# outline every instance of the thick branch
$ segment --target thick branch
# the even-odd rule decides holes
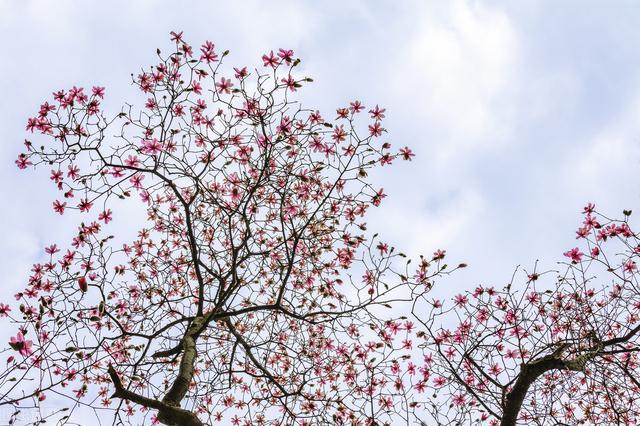
[[[173,384],[163,399],[164,402],[173,406],[179,406],[181,401],[188,391],[194,372],[194,366],[197,353],[196,348],[196,339],[201,330],[205,320],[203,317],[197,317],[189,327],[182,341],[183,356],[180,363],[179,372]]]
[[[154,358],[168,357],[170,356],[179,354],[182,350],[183,348],[183,344],[181,341],[179,344],[172,348],[167,350],[158,351],[151,355],[153,359]]]
[[[553,369],[562,369],[565,365],[561,359],[553,355],[549,355],[536,360],[522,364],[519,376],[512,389],[506,396],[501,422],[499,426],[515,426],[523,402],[531,385],[541,375]]]
[[[167,404],[165,402],[143,396],[129,390],[124,387],[117,373],[111,364],[108,368],[108,373],[115,387],[115,391],[111,397],[115,397],[130,401],[148,408],[158,409],[158,419],[164,424],[174,426],[204,426],[203,422],[199,420],[195,414],[187,410]]]
[[[599,353],[596,351],[587,351],[573,359],[569,360],[564,360],[560,357],[568,345],[562,344],[551,354],[526,363],[522,363],[520,373],[511,391],[506,395],[500,426],[515,426],[519,414],[524,400],[531,385],[542,375],[549,371],[557,369],[561,370],[584,371],[584,365]]]
[[[291,395],[279,382],[257,359],[251,350],[251,347],[246,341],[243,337],[235,328],[229,319],[226,319],[225,322],[229,330],[234,336],[236,340],[243,348],[246,354],[252,362],[263,374],[272,383],[282,392],[283,396],[287,396]]]

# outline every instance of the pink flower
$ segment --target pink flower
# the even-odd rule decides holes
[[[112,211],[109,209],[106,210],[99,214],[98,219],[98,220],[102,220],[106,223],[105,224],[109,223],[112,219]]]
[[[415,154],[413,154],[412,150],[407,147],[403,147],[405,148],[400,149],[399,153],[403,160],[407,161],[411,161]]]
[[[340,143],[346,139],[347,133],[344,129],[344,128],[343,124],[339,126],[335,127],[331,137],[336,143]]]
[[[462,394],[457,394],[453,396],[453,403],[458,406],[462,406],[465,405],[466,401],[466,399],[464,395]]]
[[[497,377],[502,371],[502,368],[497,364],[492,364],[489,370],[491,374]]]
[[[342,249],[338,249],[337,256],[338,260],[340,264],[343,268],[346,268],[350,266],[353,260],[354,256],[354,252],[351,250],[347,248],[340,248]]]
[[[178,32],[172,31],[170,33],[170,39],[171,41],[175,41],[176,43],[181,42],[182,42],[183,31]]]
[[[11,310],[11,308],[6,304],[0,303],[0,317],[6,317]]]
[[[214,52],[214,48],[215,46],[212,42],[208,41],[206,41],[201,47],[202,57],[199,59],[204,60],[208,63],[217,61],[218,55]]]
[[[242,194],[239,188],[234,186],[229,192],[229,193],[231,196],[232,202],[236,203],[242,199]]]
[[[393,406],[392,398],[389,396],[385,397],[380,397],[378,404],[382,409],[386,410],[390,410]]]
[[[271,51],[269,55],[265,54],[262,56],[263,64],[265,67],[270,66],[275,69],[279,64],[280,63],[276,55],[275,56],[273,51]]]
[[[464,306],[468,301],[468,297],[465,295],[459,294],[455,296],[454,299],[456,306]]]
[[[423,381],[419,382],[414,385],[414,389],[419,393],[423,393],[427,388],[426,382],[425,384]]]
[[[540,301],[540,296],[538,292],[532,291],[526,296],[528,301],[532,304],[534,305],[539,303]]]
[[[624,264],[624,268],[625,272],[632,273],[637,269],[637,267],[636,262],[630,259]]]
[[[249,75],[247,68],[248,67],[238,68],[234,67],[235,77],[235,78],[240,79],[241,79]]]
[[[81,199],[80,203],[78,205],[80,212],[88,212],[91,208],[94,205],[87,199]]]
[[[588,203],[583,209],[583,213],[587,214],[591,214],[594,210],[595,209],[595,205],[592,203]]]
[[[287,78],[283,78],[282,77],[281,82],[285,84],[290,91],[296,91],[297,87],[298,87],[296,82],[292,75],[288,75],[288,77]]]
[[[92,89],[92,94],[95,96],[102,98],[104,98],[105,91],[105,87],[95,86]]]
[[[436,260],[440,260],[444,258],[446,254],[446,251],[444,250],[439,249],[433,253],[433,259]]]
[[[387,253],[389,249],[388,244],[380,242],[376,247],[380,252],[381,256],[382,255]]]
[[[140,174],[134,174],[129,180],[132,184],[134,188],[139,190],[142,189],[142,181],[144,180],[145,176]]]
[[[133,156],[129,155],[127,159],[125,161],[125,165],[129,167],[138,167],[140,163],[140,162],[137,156]]]
[[[590,228],[586,226],[579,228],[576,232],[576,239],[585,238],[589,235]]]
[[[32,340],[25,340],[22,332],[18,332],[16,336],[11,338],[9,344],[11,347],[25,357],[29,356],[33,352],[32,347]]]
[[[88,290],[88,285],[87,281],[85,277],[81,277],[77,279],[79,289],[84,293],[85,292]]]
[[[383,108],[379,108],[377,104],[374,109],[368,111],[371,114],[371,119],[380,120],[386,117],[384,113],[387,110]]]
[[[87,391],[87,387],[88,386],[84,385],[80,388],[73,391],[77,398],[79,399],[86,395]]]
[[[69,165],[68,168],[67,176],[74,180],[78,179],[80,170],[79,169],[77,166],[73,165]]]
[[[438,376],[433,379],[433,382],[436,387],[440,387],[444,386],[447,382],[447,381],[444,377],[440,376]]]
[[[155,155],[159,154],[162,150],[162,146],[160,142],[156,139],[155,138],[151,140],[144,140],[142,145],[142,151],[146,154],[151,155]]]
[[[50,180],[54,181],[57,185],[58,184],[63,181],[63,172],[60,170],[51,170],[51,173]]]
[[[358,113],[362,111],[365,107],[362,105],[360,101],[357,100],[353,102],[350,102],[350,105],[349,110],[353,113]]]
[[[32,134],[34,130],[38,125],[38,119],[35,117],[31,118],[28,118],[26,128],[26,130],[31,132]]]
[[[53,203],[53,207],[55,212],[59,213],[61,215],[63,214],[66,206],[66,202],[61,202],[57,200],[56,199]]]
[[[487,321],[490,317],[490,314],[488,310],[484,308],[482,308],[477,312],[475,317],[478,322],[483,323]]]
[[[25,169],[32,164],[24,154],[20,154],[15,162],[15,163],[19,169]]]
[[[298,206],[294,204],[289,204],[291,205],[287,205],[284,210],[285,212],[285,217],[289,217],[294,216],[298,213],[299,209],[299,207]]]
[[[278,55],[282,60],[288,64],[291,64],[293,57],[294,52],[293,50],[280,48],[278,54]]]
[[[572,249],[564,253],[563,252],[564,256],[569,257],[572,261],[574,263],[579,263],[581,260],[584,253],[582,253],[578,247],[576,247]]]
[[[372,204],[375,206],[379,206],[382,200],[387,197],[386,193],[385,195],[382,187],[380,190],[376,192],[372,199]]]
[[[382,136],[381,135],[384,130],[381,125],[379,121],[376,121],[373,125],[369,125],[368,128],[371,136],[376,137]]]
[[[223,76],[220,81],[220,82],[216,83],[216,87],[218,88],[218,92],[220,93],[225,92],[223,93],[229,94],[231,91],[231,87],[233,87],[233,83],[229,79],[225,79]]]

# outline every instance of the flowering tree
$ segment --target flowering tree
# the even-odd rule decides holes
[[[7,367],[0,374],[0,406],[16,407],[11,423],[30,408],[36,423],[52,418],[67,423],[91,410],[111,413],[114,424],[204,425],[213,423],[290,425],[457,424],[633,424],[639,416],[637,358],[640,301],[637,270],[640,242],[628,223],[629,211],[621,221],[603,217],[588,204],[578,236],[584,244],[565,253],[568,259],[555,282],[545,282],[552,272],[525,272],[524,284],[517,284],[518,273],[504,289],[480,286],[443,303],[428,296],[435,279],[463,266],[448,269],[440,249],[411,269],[404,256],[368,232],[363,218],[371,206],[379,206],[386,195],[367,180],[371,170],[414,155],[407,147],[394,152],[384,138],[385,109],[352,102],[329,122],[317,111],[303,108],[292,96],[311,79],[297,75],[299,61],[287,48],[265,54],[258,69],[223,67],[227,51],[220,53],[207,41],[196,54],[180,33],[171,32],[174,50],[132,80],[144,97],[142,109],[127,104],[115,117],[101,110],[105,88],[59,90],[27,124],[27,130],[40,134],[42,144],[25,141],[26,151],[15,160],[18,168],[47,167],[59,195],[52,207],[59,215],[75,210],[84,217],[69,247],[48,246],[45,260],[34,265],[25,289],[16,295],[18,309],[0,302],[0,317],[8,317],[18,328],[5,349]],[[106,232],[122,200],[138,198],[149,219],[133,241],[121,241]],[[39,411],[48,398],[66,398],[55,413]],[[389,313],[411,308],[416,322]]]
[[[399,157],[409,161],[413,155],[407,147],[393,153],[389,142],[383,142],[385,110],[377,106],[367,109],[358,101],[338,110],[334,124],[324,119],[318,111],[305,109],[290,97],[309,80],[296,74],[299,61],[289,49],[262,55],[263,66],[250,72],[245,66],[227,70],[222,63],[229,51],[219,53],[211,42],[204,43],[197,54],[179,33],[171,32],[174,49],[157,64],[132,79],[147,100],[142,108],[127,105],[113,118],[101,110],[105,88],[59,90],[41,106],[37,116],[28,120],[27,129],[49,139],[41,144],[25,141],[26,151],[15,160],[18,168],[49,167],[50,179],[60,193],[52,208],[61,215],[75,209],[85,217],[69,247],[48,246],[45,261],[34,265],[25,290],[16,295],[19,310],[0,303],[0,313],[20,325],[10,344],[7,370],[0,375],[0,404],[34,409],[50,395],[69,397],[71,414],[78,406],[113,412],[114,423],[158,422],[171,425],[201,425],[223,420],[232,424],[358,424],[384,421],[394,413],[408,417],[409,405],[393,405],[394,391],[388,387],[388,371],[399,351],[411,349],[411,340],[393,344],[398,322],[381,317],[379,308],[407,297],[442,271],[423,260],[414,271],[394,266],[402,255],[365,232],[364,214],[386,197],[382,189],[373,187],[366,179],[371,168],[390,164]],[[106,233],[120,199],[137,198],[145,205],[148,221],[134,241],[122,244]]]
[[[640,418],[638,356],[640,337],[640,298],[637,263],[640,252],[640,240],[628,224],[629,210],[622,220],[613,220],[598,214],[590,203],[584,210],[585,220],[577,235],[583,244],[566,252],[567,263],[555,282],[544,284],[543,274],[535,271],[526,275],[526,282],[519,285],[515,279],[503,289],[479,286],[474,291],[456,295],[450,303],[429,299],[424,295],[415,300],[414,315],[424,327],[425,341],[423,345],[425,366],[431,374],[429,378],[438,398],[422,400],[422,407],[441,424],[485,424],[506,426],[520,424],[550,425],[605,424],[632,425]],[[424,410],[418,417],[427,416]]]

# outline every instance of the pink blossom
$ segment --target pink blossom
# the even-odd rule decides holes
[[[92,94],[95,96],[102,98],[104,98],[105,91],[105,87],[95,86],[92,89]]]
[[[60,202],[59,200],[55,200],[53,203],[53,207],[55,212],[59,213],[61,215],[63,214],[67,203],[65,202]]]
[[[19,169],[25,169],[32,164],[29,160],[24,154],[20,154],[15,162],[15,163]]]
[[[412,159],[415,155],[412,151],[412,150],[407,147],[403,147],[405,148],[400,149],[399,153],[403,160],[407,161],[411,161]]]
[[[393,406],[392,398],[389,396],[385,397],[380,397],[379,401],[378,402],[379,406],[384,410],[390,410]]]
[[[385,118],[385,114],[386,109],[382,108],[381,108],[377,105],[371,110],[369,110],[370,115],[371,113],[371,118],[376,120],[380,120],[384,118]]]
[[[231,87],[233,87],[233,83],[229,79],[225,79],[223,76],[220,81],[216,84],[219,93],[224,93],[228,94],[231,93]]]
[[[107,209],[99,214],[98,219],[99,220],[103,220],[105,224],[109,223],[112,219],[112,211],[109,209]]]
[[[22,332],[18,332],[16,336],[11,338],[9,344],[13,349],[19,352],[22,356],[26,357],[33,353],[32,346],[32,340],[25,340]]]
[[[275,56],[273,51],[272,51],[268,54],[270,55],[265,54],[262,56],[263,64],[264,67],[270,66],[275,69],[279,64],[280,63],[277,56],[276,55]]]
[[[294,52],[295,51],[288,49],[279,48],[278,55],[278,57],[282,59],[285,63],[290,64],[292,63]]]
[[[238,68],[234,67],[235,77],[235,78],[240,79],[247,77],[249,74],[247,68],[247,67]]]
[[[0,317],[6,317],[11,310],[10,306],[6,304],[0,303]]]
[[[468,303],[468,298],[467,296],[462,294],[459,294],[454,297],[454,301],[457,307],[458,306],[462,306]]]
[[[636,262],[631,259],[629,259],[624,265],[624,271],[628,273],[634,273],[637,269],[637,267]]]
[[[564,253],[563,253],[565,257],[569,257],[572,261],[574,263],[579,263],[582,259],[582,255],[583,257],[584,253],[582,253],[578,247],[576,247],[572,249]]]

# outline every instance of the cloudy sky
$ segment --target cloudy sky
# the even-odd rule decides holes
[[[129,75],[154,62],[156,47],[169,48],[168,32],[184,29],[186,39],[196,46],[209,38],[221,49],[231,49],[230,64],[259,65],[262,52],[281,47],[293,48],[302,60],[305,73],[316,80],[299,95],[306,105],[333,115],[333,109],[357,98],[369,107],[377,103],[388,109],[386,125],[392,145],[412,147],[417,155],[412,163],[397,164],[374,177],[390,196],[370,220],[370,227],[407,253],[430,253],[437,248],[446,248],[452,259],[467,262],[471,267],[450,279],[448,288],[460,289],[481,283],[504,285],[517,265],[531,266],[539,258],[545,267],[553,267],[565,249],[573,246],[582,205],[594,201],[601,211],[615,215],[628,208],[640,212],[640,189],[637,185],[640,155],[640,4],[632,1],[495,2],[393,1],[108,1],[104,2],[0,0],[0,91],[3,99],[0,105],[0,193],[4,202],[0,212],[3,234],[0,243],[0,266],[3,272],[0,300],[7,300],[24,285],[31,263],[41,260],[43,245],[68,241],[78,218],[57,216],[50,207],[55,195],[45,170],[19,172],[13,163],[25,136],[25,121],[55,89],[97,84],[108,87],[108,106],[115,110],[135,93]],[[131,211],[132,219],[115,222],[113,229],[125,229],[140,216]]]
[[[634,2],[545,2],[460,2],[396,1],[263,2],[165,1],[107,2],[0,0],[0,88],[3,98],[0,108],[0,186],[4,202],[0,218],[6,229],[0,244],[4,299],[23,285],[30,264],[40,258],[44,244],[67,241],[77,217],[61,218],[50,209],[54,195],[45,170],[18,172],[13,163],[25,136],[24,123],[52,91],[74,85],[107,85],[108,103],[115,111],[122,102],[135,97],[129,75],[154,62],[155,47],[169,48],[168,31],[180,28],[196,46],[207,38],[231,52],[230,64],[257,65],[263,52],[280,47],[292,47],[303,60],[304,71],[316,80],[299,95],[307,106],[316,106],[328,113],[356,98],[366,105],[380,104],[388,109],[389,140],[397,146],[410,145],[418,155],[412,163],[397,164],[374,177],[390,196],[370,221],[386,240],[410,253],[429,253],[439,246],[448,250],[452,259],[468,261],[470,268],[451,281],[457,287],[486,283],[503,284],[517,264],[530,265],[537,258],[550,268],[572,242],[582,204],[593,200],[602,211],[617,215],[624,207],[640,210],[637,180],[640,151],[640,5]],[[113,225],[126,227],[130,220]]]

